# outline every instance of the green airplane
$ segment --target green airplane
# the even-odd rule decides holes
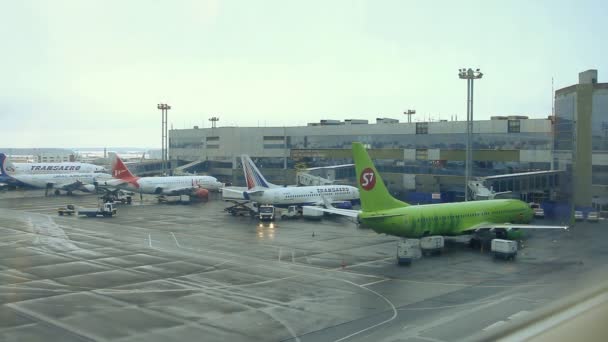
[[[376,232],[407,238],[419,238],[436,235],[446,236],[467,235],[480,235],[484,233],[495,233],[497,238],[516,239],[522,237],[521,229],[567,229],[567,226],[556,226],[532,225],[533,211],[525,202],[513,199],[504,199],[421,205],[411,205],[396,199],[390,195],[381,177],[362,144],[357,142],[352,142],[352,148],[361,202],[361,211],[329,208],[323,211],[357,218],[362,225],[370,228]],[[479,241],[476,237],[472,239]]]

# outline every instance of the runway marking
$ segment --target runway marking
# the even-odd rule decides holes
[[[430,307],[426,307],[404,308],[400,308],[397,310],[402,311],[409,311],[424,310],[445,309],[459,307],[464,306],[479,305],[491,303],[495,302],[493,301],[482,301],[480,302],[475,302],[459,304],[440,306]]]
[[[388,260],[393,259],[393,257],[385,257],[387,258],[372,260],[363,262],[351,265],[347,265],[346,268],[353,268],[370,264],[378,262],[384,262]],[[332,270],[341,270],[342,268],[343,267],[338,267],[334,269]]]
[[[0,247],[12,245],[16,244],[21,242],[30,241],[29,239],[20,239],[22,240],[18,240],[8,243],[0,244]]]
[[[333,342],[338,342],[343,341],[359,334],[375,328],[382,325],[390,322],[394,320],[397,316],[398,312],[394,304],[388,299],[386,297],[375,291],[347,280],[342,279],[342,281],[346,282],[365,290],[371,292],[381,298],[389,304],[393,311],[393,315],[389,319],[368,327],[336,340]]]
[[[174,240],[176,244],[179,248],[183,248],[182,247],[179,243],[174,233],[172,231],[171,234],[172,235]]]
[[[505,321],[498,321],[482,329],[482,331],[487,331],[499,326],[500,326],[506,323]]]
[[[405,282],[419,284],[426,284],[435,285],[452,286],[470,287],[485,288],[507,288],[514,287],[512,288],[527,287],[545,287],[550,284],[524,284],[502,285],[485,285],[461,283],[448,283],[440,282],[420,281],[405,279],[395,278],[391,279],[396,281]],[[479,281],[484,281],[483,279]]]
[[[418,339],[434,342],[446,342],[443,340],[437,339],[429,337],[421,336],[416,336],[416,339]]]
[[[152,245],[151,234],[148,234],[148,237],[149,247],[152,248]]]
[[[418,337],[420,333],[433,328],[447,323],[462,317],[487,308],[505,301],[510,300],[513,296],[511,295],[502,297],[496,300],[490,301],[484,304],[478,305],[472,308],[466,310],[462,310],[457,312],[440,318],[423,325],[415,327],[404,336],[407,340],[408,337]],[[486,298],[488,299],[502,295],[503,294],[498,294]]]
[[[511,337],[515,341],[531,339],[534,336],[548,330],[548,329],[580,315],[580,314],[605,303],[608,299],[608,294],[605,293],[576,304],[570,307],[566,310],[550,316],[544,319],[539,321],[533,326],[513,333]]]
[[[363,287],[372,285],[383,282],[390,280],[391,279],[382,279],[377,281],[364,284],[360,285],[362,286],[363,286]]]
[[[526,301],[537,304],[542,303],[549,301],[549,299],[532,299],[520,296],[515,298],[521,300]]]
[[[520,316],[525,315],[529,313],[529,311],[523,310],[519,312],[512,315],[508,317],[509,320],[514,319]]]

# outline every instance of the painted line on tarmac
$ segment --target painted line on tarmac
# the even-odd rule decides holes
[[[475,302],[459,304],[441,306],[427,307],[402,308],[397,309],[400,311],[408,311],[425,310],[446,309],[459,307],[466,306],[477,305],[481,305],[495,302],[493,301],[482,301],[478,302]]]
[[[391,279],[382,279],[377,281],[364,284],[360,285],[364,287],[376,284],[390,280]]]
[[[341,280],[373,293],[387,302],[393,311],[393,315],[388,319],[381,322],[368,327],[336,340],[333,342],[340,342],[367,331],[390,322],[394,320],[398,316],[398,312],[395,306],[391,301],[381,294],[375,291],[347,280]]]
[[[420,281],[405,279],[394,278],[393,280],[397,281],[404,282],[419,284],[437,285],[450,286],[472,287],[481,288],[510,288],[531,287],[545,287],[551,284],[524,284],[502,285],[485,285],[461,283],[450,283],[438,282]],[[484,279],[479,281],[485,281]]]
[[[152,248],[152,243],[151,234],[148,234],[148,237],[149,247]]]
[[[500,320],[502,321],[498,321],[482,329],[482,331],[487,331],[497,327],[505,324],[507,322]]]
[[[447,315],[423,325],[414,327],[403,336],[401,336],[405,339],[412,337],[418,338],[421,333],[426,331],[445,324],[453,321],[460,318],[470,315],[475,312],[477,312],[511,299],[514,296],[504,296],[496,300],[490,300],[491,298],[495,298],[501,296],[501,294],[497,294],[486,298],[489,301],[485,303],[466,310],[461,310],[451,314]]]
[[[509,320],[514,319],[520,316],[525,315],[529,313],[529,311],[523,310],[519,312],[512,315],[508,317]]]
[[[174,233],[172,231],[171,234],[177,246],[177,247],[182,248],[182,247],[178,241]]]

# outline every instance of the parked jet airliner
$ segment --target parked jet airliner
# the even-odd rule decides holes
[[[117,154],[112,164],[112,175],[113,179],[105,181],[99,185],[119,188],[143,194],[152,194],[164,196],[172,196],[187,195],[192,198],[207,199],[209,191],[219,191],[224,185],[214,177],[208,176],[176,176],[154,177],[138,177],[132,174]]]
[[[266,204],[270,204],[281,207],[287,207],[292,205],[303,206],[307,205],[322,206],[326,203],[331,203],[334,207],[346,209],[352,208],[352,203],[359,200],[359,192],[356,187],[345,185],[301,186],[302,187],[285,187],[276,185],[267,181],[259,170],[249,156],[242,155],[241,159],[248,190],[241,193],[243,198],[249,200],[259,203]],[[236,190],[227,190],[234,192]]]
[[[354,142],[352,146],[353,156],[361,197],[361,210],[326,209],[314,208],[318,210],[357,218],[359,222],[377,232],[408,238],[418,238],[434,235],[450,236],[461,235],[472,235],[472,245],[479,244],[482,232],[494,233],[497,237],[514,239],[519,237],[521,233],[520,229],[567,229],[567,226],[551,226],[530,224],[534,213],[527,203],[513,199],[488,200],[411,206],[391,196],[378,172],[362,144]]]
[[[42,174],[30,174],[15,172],[14,164],[9,161],[4,154],[0,154],[0,180],[8,184],[23,184],[32,187],[46,189],[45,195],[48,195],[48,191],[54,189],[54,194],[59,195],[61,191],[65,191],[69,196],[74,191],[93,192],[97,189],[95,185],[98,181],[111,178],[110,174],[98,173],[64,173]]]
[[[5,170],[10,173],[29,174],[54,174],[62,173],[60,174],[75,173],[92,173],[96,172],[103,173],[107,170],[104,167],[88,163],[72,162],[50,163],[19,163],[13,162],[10,170]],[[3,153],[0,153],[2,155],[7,156]]]

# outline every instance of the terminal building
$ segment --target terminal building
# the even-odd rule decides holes
[[[352,163],[350,148],[352,141],[360,141],[367,145],[386,181],[393,192],[452,193],[453,201],[464,195],[465,121],[451,121],[403,123],[382,118],[371,124],[364,120],[327,120],[298,127],[222,127],[199,129],[171,130],[170,135],[170,149],[171,159],[191,161],[207,161],[208,171],[217,176],[223,176],[235,184],[241,184],[240,154],[248,154],[255,160],[261,169],[278,183],[294,183],[296,167],[315,167],[332,166]],[[473,144],[475,164],[473,170],[474,176],[485,176],[551,169],[552,119],[530,119],[518,115],[473,122]],[[354,172],[351,168],[337,169],[332,176],[339,181],[354,183]]]
[[[375,122],[354,119],[340,120],[323,120],[303,126],[291,127],[226,127],[179,129],[169,131],[170,159],[185,162],[200,161],[201,169],[236,185],[244,185],[240,162],[240,154],[249,154],[269,180],[281,184],[295,184],[297,169],[313,168],[317,175],[342,183],[354,184],[355,180],[353,167],[335,167],[352,163],[350,148],[351,142],[358,141],[366,144],[391,192],[409,202],[420,203],[463,200],[465,191],[464,168],[466,137],[466,121],[446,121],[401,123],[395,119],[377,118]],[[574,197],[576,206],[585,207],[606,204],[608,179],[606,145],[608,98],[608,84],[597,84],[597,70],[594,83],[590,78],[594,71],[581,73],[581,83],[556,91],[556,115],[538,119],[512,115],[493,117],[489,120],[481,120],[473,122],[473,176],[492,192],[510,192],[512,196],[531,202],[566,201]],[[505,178],[493,176],[522,173],[522,175]],[[577,116],[587,118],[581,122],[571,119]],[[473,186],[468,191],[478,191]]]
[[[564,170],[565,174],[563,188],[564,194],[569,198],[573,198],[575,207],[594,207],[595,209],[608,210],[608,83],[598,83],[597,70],[588,70],[579,74],[579,83],[574,85],[557,90],[555,94],[555,118],[554,161],[556,169]]]

